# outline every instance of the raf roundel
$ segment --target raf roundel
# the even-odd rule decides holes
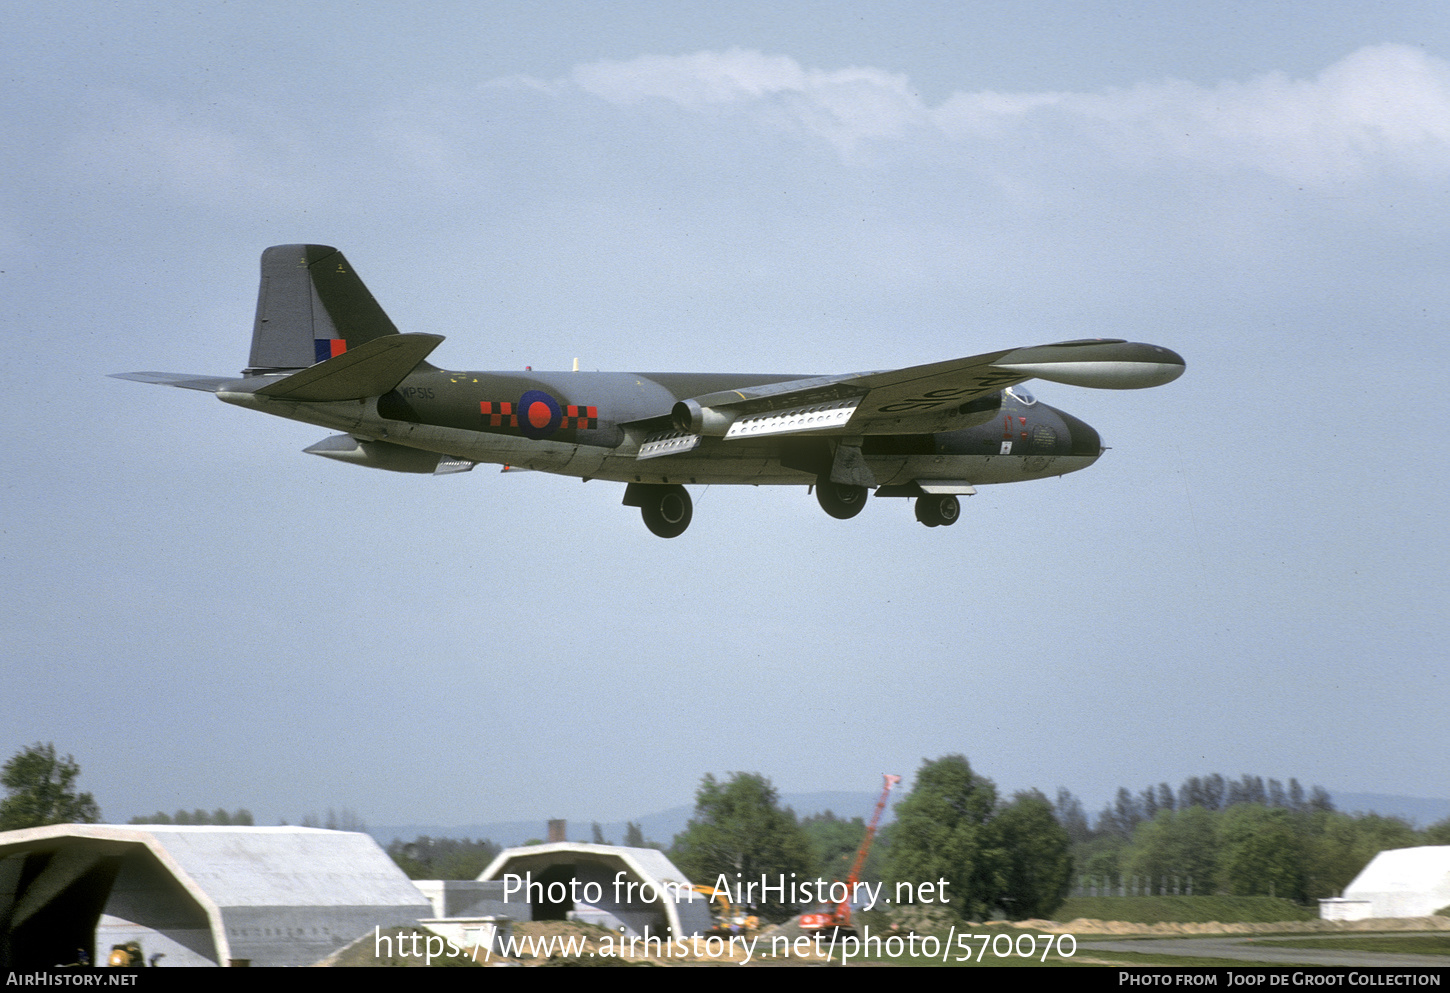
[[[520,400],[518,408],[519,427],[524,435],[533,439],[545,438],[558,430],[563,417],[561,409],[557,401],[547,393],[535,390],[524,392]]]

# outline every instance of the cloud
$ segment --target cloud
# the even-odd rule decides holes
[[[570,76],[581,89],[614,103],[628,104],[651,98],[663,98],[689,107],[749,101],[784,93],[805,93],[822,74],[809,73],[790,57],[765,55],[757,51],[734,49],[722,53],[704,52],[681,56],[645,55],[628,61],[602,61],[577,67]]]
[[[871,68],[808,70],[789,57],[739,49],[674,56],[649,55],[626,61],[602,61],[576,67],[568,79],[578,90],[623,108],[660,100],[695,113],[726,110],[753,116],[770,128],[791,127],[829,142],[846,155],[914,147],[963,155],[1031,145],[1151,168],[1161,165],[1254,170],[1294,182],[1335,183],[1384,172],[1439,176],[1450,169],[1450,64],[1410,46],[1387,44],[1360,49],[1307,80],[1276,73],[1209,86],[1174,80],[1094,93],[955,93],[934,107],[925,103],[903,76]]]
[[[1116,197],[1122,183],[1164,177],[1215,189],[1214,176],[1247,173],[1316,188],[1381,180],[1440,181],[1450,170],[1450,63],[1412,47],[1387,44],[1359,49],[1308,79],[1277,73],[1211,85],[1172,80],[1093,92],[959,92],[929,104],[905,76],[870,67],[809,69],[790,57],[742,49],[586,63],[552,82],[519,76],[492,80],[470,89],[424,88],[377,107],[344,107],[321,100],[293,106],[233,99],[211,104],[165,101],[123,90],[102,90],[83,99],[57,157],[61,174],[84,186],[171,193],[181,205],[213,204],[265,213],[275,205],[339,203],[397,189],[400,174],[411,188],[464,196],[535,184],[539,176],[561,176],[560,189],[588,188],[598,162],[611,163],[599,176],[630,175],[696,154],[701,161],[750,162],[778,171],[813,142],[847,168],[882,165],[917,188],[930,181],[1005,194],[1019,207],[1066,189],[1079,198],[1094,173]],[[676,155],[658,154],[671,141]]]
[[[634,105],[651,99],[667,101],[691,110],[735,108],[748,113],[762,113],[774,126],[788,121],[847,150],[862,140],[898,136],[908,128],[929,124],[930,113],[904,76],[872,68],[855,67],[832,71],[808,70],[789,57],[766,55],[757,51],[733,49],[723,52],[703,52],[680,56],[649,55],[626,61],[603,61],[576,67],[569,79],[583,91],[617,105]]]

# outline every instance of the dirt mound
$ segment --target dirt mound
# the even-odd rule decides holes
[[[1450,918],[1436,917],[1420,917],[1335,921],[1319,920],[1264,923],[1231,923],[1209,922],[1178,923],[1168,922],[1149,924],[1084,919],[1080,918],[1067,923],[1038,920],[1014,922],[1012,926],[1054,933],[1121,935],[1196,935],[1219,934],[1318,933],[1388,932],[1405,931],[1450,931]]]

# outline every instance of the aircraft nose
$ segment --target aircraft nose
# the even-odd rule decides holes
[[[1069,454],[1076,456],[1088,456],[1096,458],[1103,450],[1100,437],[1096,430],[1081,420],[1062,411],[1058,411],[1070,434],[1070,445]]]

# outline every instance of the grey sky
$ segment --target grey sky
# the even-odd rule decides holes
[[[0,294],[7,436],[0,742],[50,741],[75,756],[109,819],[182,807],[246,806],[267,822],[345,806],[374,823],[464,823],[534,817],[616,820],[689,801],[703,772],[762,771],[784,791],[875,790],[881,771],[913,774],[923,758],[960,751],[1005,790],[1068,787],[1098,806],[1112,789],[1213,772],[1298,778],[1334,789],[1443,797],[1450,782],[1443,459],[1429,441],[1446,421],[1450,132],[1450,14],[1439,4],[771,4],[196,4],[57,4],[11,13],[0,58]],[[438,479],[362,471],[300,453],[327,432],[226,407],[201,394],[105,379],[131,369],[227,374],[245,364],[261,249],[300,240],[339,246],[401,329],[447,335],[433,360],[451,368],[564,368],[812,373],[887,368],[1066,338],[1113,335],[1173,347],[1189,362],[1185,377],[1163,389],[1119,394],[1035,383],[1037,396],[1095,425],[1111,450],[1086,473],[981,491],[950,530],[920,528],[905,501],[880,501],[849,523],[830,520],[800,488],[697,489],[694,525],[673,542],[650,537],[616,485],[489,469]]]

